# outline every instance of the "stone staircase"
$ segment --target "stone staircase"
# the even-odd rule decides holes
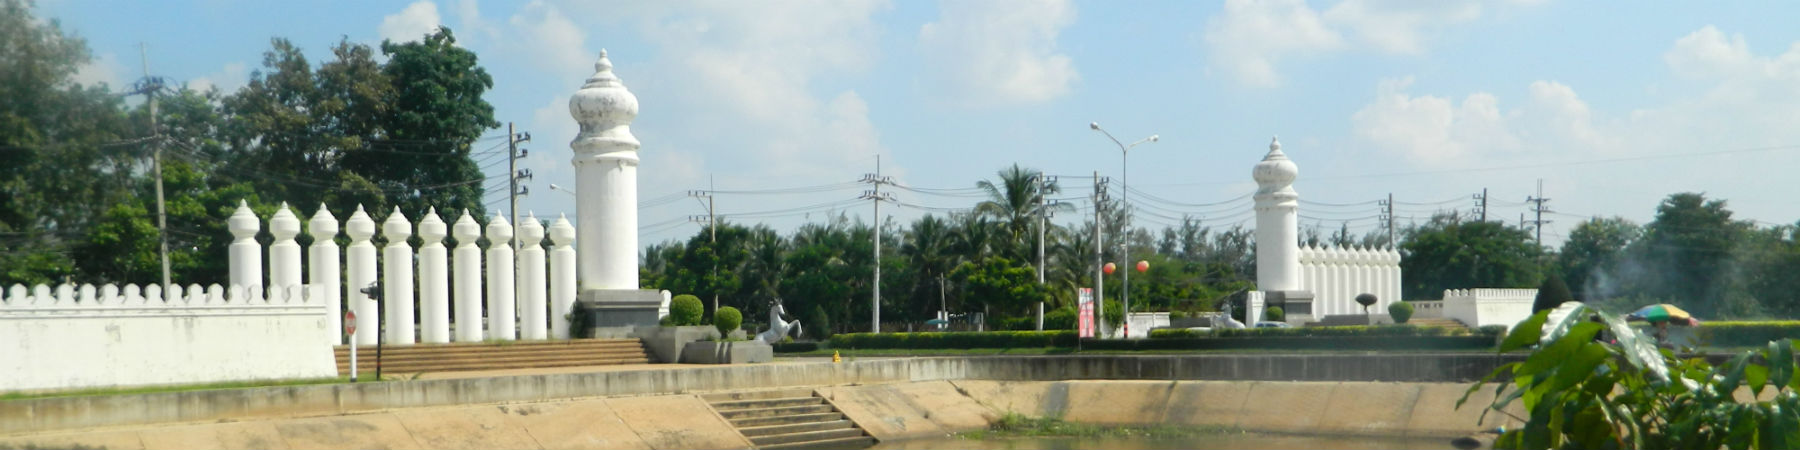
[[[628,364],[646,364],[650,361],[639,339],[574,339],[547,341],[513,341],[443,344],[418,344],[403,346],[386,346],[381,350],[382,374],[411,374],[415,373]],[[357,353],[359,373],[373,375],[378,351],[375,346],[359,346]],[[337,345],[334,349],[338,373],[343,376],[349,374],[349,347]]]
[[[700,396],[734,426],[760,450],[829,449],[860,449],[872,446],[876,440],[811,389],[783,389],[777,390],[707,394]]]

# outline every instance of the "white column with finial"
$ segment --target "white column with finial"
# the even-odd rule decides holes
[[[603,49],[595,65],[596,71],[570,99],[570,113],[580,125],[580,133],[571,143],[577,176],[578,229],[576,243],[578,249],[580,289],[638,289],[637,171],[640,143],[632,134],[629,127],[639,111],[636,98],[612,71],[613,66]]]
[[[571,338],[570,321],[568,315],[572,314],[577,292],[576,264],[577,256],[572,244],[575,239],[576,230],[564,216],[558,218],[548,229],[549,238],[553,244],[550,256],[550,306],[551,334],[554,339],[567,339]]]
[[[418,233],[423,242],[418,252],[420,339],[422,343],[450,343],[449,324],[449,271],[446,249],[442,242],[447,233],[447,226],[432,207],[418,225]]]
[[[376,282],[378,271],[376,249],[370,239],[375,233],[375,223],[359,204],[357,209],[345,224],[345,233],[350,237],[351,242],[346,251],[347,270],[345,292],[348,307],[357,314],[356,325],[358,329],[354,345],[363,346],[372,346],[380,342],[377,332],[380,323],[378,306],[374,300],[360,291]]]
[[[327,320],[331,345],[343,345],[345,337],[342,332],[341,280],[339,248],[334,240],[339,230],[339,224],[323,203],[309,222],[308,231],[313,238],[313,244],[309,247],[308,264],[308,281],[314,301],[322,302],[326,307],[328,316]]]
[[[1297,166],[1282,152],[1278,139],[1273,139],[1266,157],[1253,168],[1253,176],[1259,187],[1255,195],[1257,263],[1257,289],[1263,291],[1301,290],[1299,279],[1297,212],[1297,194],[1291,186],[1298,174]]]
[[[294,238],[300,231],[300,222],[284,201],[269,222],[269,230],[274,239],[269,248],[269,285],[273,292],[288,293],[292,287],[302,285],[301,248]],[[302,299],[288,297],[285,302],[297,302]]]
[[[453,252],[455,323],[455,341],[460,342],[479,342],[484,340],[482,294],[482,265],[481,250],[476,243],[481,234],[481,227],[465,209],[452,228],[452,236],[458,243]]]
[[[514,253],[510,245],[513,234],[513,228],[501,214],[496,214],[487,227],[487,236],[490,242],[487,252],[488,286],[488,332],[491,339],[506,341],[515,339],[515,283]]]
[[[406,240],[412,235],[412,225],[397,206],[383,224],[383,235],[389,243],[383,250],[383,301],[386,312],[386,335],[383,342],[390,345],[409,345],[414,343],[415,330],[414,321],[413,250]]]
[[[246,293],[259,291],[262,285],[262,246],[254,240],[260,229],[260,220],[248,206],[246,201],[240,200],[240,205],[228,219],[228,228],[234,239],[228,248],[229,268],[229,283],[234,286],[241,286]]]
[[[520,340],[543,340],[547,338],[547,316],[546,293],[548,287],[546,277],[546,256],[541,244],[546,231],[532,213],[523,222],[516,226],[520,249],[517,255],[517,296],[520,324]]]

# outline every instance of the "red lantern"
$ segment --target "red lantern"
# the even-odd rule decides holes
[[[1142,260],[1137,263],[1136,268],[1140,273],[1146,272],[1150,266],[1147,261]]]
[[[1111,275],[1115,270],[1115,264],[1108,261],[1103,267],[1103,272],[1107,275]]]

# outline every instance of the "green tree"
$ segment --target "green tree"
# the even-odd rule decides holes
[[[1641,271],[1627,274],[1636,281],[1638,292],[1674,299],[1691,312],[1702,317],[1717,317],[1725,293],[1730,290],[1727,270],[1734,258],[1734,249],[1751,227],[1749,223],[1734,220],[1725,200],[1708,200],[1700,193],[1677,193],[1668,197],[1658,205],[1656,218],[1646,226],[1644,236],[1632,245],[1632,252],[1642,261]]]
[[[1034,313],[1027,310],[1039,302],[1048,300],[1046,290],[1035,282],[1035,270],[1030,267],[1002,257],[994,257],[980,263],[965,262],[952,272],[951,277],[958,279],[967,291],[967,301],[979,306],[990,315],[1020,317]]]
[[[389,59],[381,70],[392,84],[392,96],[387,100],[393,110],[382,121],[383,141],[405,151],[388,152],[376,158],[347,158],[344,168],[357,172],[388,192],[410,214],[422,213],[429,205],[444,210],[466,209],[483,212],[483,176],[478,165],[470,157],[473,143],[487,130],[498,127],[492,106],[481,97],[493,84],[492,78],[479,64],[475,53],[455,45],[456,40],[450,28],[441,27],[419,40],[402,43],[383,41],[380,51]]]
[[[1002,226],[1003,240],[988,244],[1006,257],[1021,261],[1034,260],[1036,247],[1035,233],[1040,212],[1039,204],[1043,202],[1044,196],[1057,193],[1061,189],[1054,183],[1045,183],[1040,191],[1037,178],[1042,176],[1042,172],[1026,169],[1015,164],[998,172],[1000,184],[985,180],[977,182],[977,187],[984,191],[988,198],[975,206],[975,213],[999,222]]]
[[[1532,308],[1533,313],[1549,309],[1555,309],[1564,303],[1574,300],[1570,290],[1559,276],[1553,274],[1546,277],[1544,281],[1539,287]]]
[[[1611,279],[1616,276],[1619,263],[1625,255],[1625,251],[1641,234],[1641,228],[1630,221],[1619,217],[1589,219],[1578,224],[1569,234],[1557,255],[1556,271],[1571,289],[1573,298],[1577,301],[1600,300],[1618,292]]]
[[[1439,215],[1425,225],[1408,231],[1409,239],[1402,245],[1403,297],[1412,299],[1437,298],[1443,290],[1484,287],[1501,288],[1521,288],[1534,286],[1539,282],[1541,270],[1538,263],[1542,251],[1525,231],[1494,222],[1464,222],[1451,215]]]

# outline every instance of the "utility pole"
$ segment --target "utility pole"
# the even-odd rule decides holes
[[[716,219],[712,191],[716,188],[713,184],[711,175],[709,175],[709,190],[704,191],[698,190],[692,190],[688,192],[688,196],[698,199],[704,198],[704,205],[707,211],[706,217],[694,216],[690,217],[690,221],[705,224],[709,231],[712,250],[714,256],[711,271],[712,276],[716,278],[718,254],[717,250]],[[713,311],[717,311],[719,307],[718,294],[715,288],[713,294]]]
[[[1383,208],[1379,218],[1386,223],[1388,242],[1389,247],[1397,247],[1397,242],[1395,241],[1394,206],[1393,195],[1390,191],[1385,201],[1378,201],[1379,205]]]
[[[1037,249],[1037,276],[1039,285],[1044,287],[1046,268],[1045,244],[1047,229],[1047,220],[1048,216],[1045,187],[1047,182],[1045,174],[1041,171],[1036,175],[1037,187],[1038,213],[1040,221]],[[1044,304],[1041,300],[1037,305],[1036,331],[1043,331],[1044,323]],[[1047,181],[1053,184],[1054,180]]]
[[[521,171],[516,168],[516,161],[528,155],[528,150],[522,151],[517,144],[531,141],[529,133],[516,133],[513,122],[508,122],[509,171],[509,192],[511,224],[518,227],[518,197],[522,195],[528,195],[528,187],[522,187],[519,183],[521,179],[531,179],[532,175],[529,169]],[[516,253],[520,248],[520,240],[514,238],[511,243]]]
[[[1488,199],[1488,188],[1483,188],[1482,193],[1473,196],[1476,205],[1479,221],[1485,222],[1487,221]]]
[[[881,176],[880,165],[880,155],[876,155],[876,171],[872,174],[866,174],[862,181],[873,185],[873,190],[864,192],[860,199],[872,200],[874,208],[873,228],[874,252],[873,270],[874,278],[872,286],[872,328],[871,333],[880,333],[880,316],[881,246],[882,218],[879,212],[879,206],[882,201],[886,200],[890,201],[895,199],[891,193],[883,194],[879,188],[884,184],[893,184],[892,178]]]
[[[1543,189],[1543,181],[1541,178],[1537,180],[1537,195],[1533,197],[1528,197],[1527,202],[1533,203],[1532,211],[1535,213],[1536,217],[1532,222],[1536,235],[1537,245],[1542,246],[1542,231],[1543,225],[1551,222],[1543,219],[1543,214],[1547,212],[1553,212],[1543,205],[1551,199],[1544,198]]]
[[[1107,180],[1099,176],[1096,170],[1094,176],[1095,181],[1093,199],[1095,207],[1095,218],[1094,231],[1096,271],[1095,276],[1094,323],[1099,331],[1098,335],[1104,337],[1107,331],[1104,320],[1104,278],[1103,231],[1102,220],[1104,215],[1103,210],[1103,204],[1107,200],[1106,189]]]
[[[153,77],[149,74],[147,58],[147,46],[140,42],[140,55],[145,79],[137,91],[146,95],[149,113],[150,138],[148,142],[152,147],[152,169],[154,174],[160,248],[159,253],[161,268],[161,289],[167,296],[172,286],[168,249],[168,237],[163,183],[162,150],[160,131],[157,122],[158,117],[157,94],[162,89],[164,84],[160,77]]]

